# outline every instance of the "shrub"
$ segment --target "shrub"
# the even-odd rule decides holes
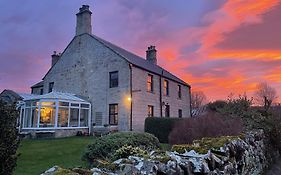
[[[181,120],[183,119],[177,118],[169,118],[151,117],[147,117],[145,121],[145,132],[151,133],[152,134],[158,138],[161,143],[168,143],[168,139],[169,135],[172,130],[174,126],[177,121]]]
[[[13,171],[16,166],[16,162],[17,158],[16,153],[19,143],[19,140],[17,136],[16,123],[18,115],[18,113],[13,105],[9,105],[5,104],[0,100],[0,163],[0,174],[10,175]]]
[[[209,103],[207,106],[209,110],[217,112],[224,108],[227,104],[227,102],[226,101],[218,100],[217,101]]]
[[[160,147],[160,144],[157,138],[150,134],[146,133],[123,132],[117,132],[119,133],[115,133],[101,137],[101,138],[94,139],[93,143],[89,145],[88,146],[83,156],[83,160],[85,160],[91,165],[98,159],[108,159],[110,160],[114,158],[113,156],[116,151],[124,145],[130,145],[134,147],[139,147],[145,150],[150,150],[155,149]]]
[[[195,140],[194,139],[193,144],[189,144],[173,145],[172,150],[173,151],[175,151],[179,153],[184,153],[185,151],[189,151],[193,150],[197,152],[198,153],[205,154],[209,151],[207,150],[216,150],[221,148],[219,147],[222,147],[233,140],[241,139],[239,138],[243,136],[220,136],[222,137],[210,138],[203,138],[199,140]]]
[[[172,144],[190,144],[195,140],[202,139],[200,138],[207,137],[217,137],[222,136],[239,135],[243,130],[243,124],[241,119],[239,118],[230,118],[222,117],[219,113],[210,112],[200,117],[194,118],[188,118],[181,121],[177,123],[177,127],[174,128],[169,136],[169,143]]]
[[[278,149],[280,153],[281,149],[281,107],[276,107],[271,110],[271,115],[269,117],[269,121],[272,127],[270,131],[269,130],[270,140],[274,147]]]
[[[137,156],[148,156],[148,152],[145,150],[139,147],[134,147],[130,145],[125,145],[121,147],[122,148],[117,149],[113,155],[113,159],[116,160],[122,158],[127,158],[127,157],[132,155]]]

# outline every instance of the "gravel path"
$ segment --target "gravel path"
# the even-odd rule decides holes
[[[267,173],[267,175],[281,175],[281,159],[279,159],[276,163],[276,164],[272,166],[272,167]]]

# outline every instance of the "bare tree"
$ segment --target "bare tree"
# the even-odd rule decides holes
[[[264,109],[267,110],[268,110],[273,102],[278,98],[276,90],[272,87],[267,84],[266,82],[262,82],[257,85],[257,87],[256,91],[254,95],[255,95],[255,100],[258,105],[264,106]]]
[[[198,108],[202,106],[206,103],[207,99],[206,96],[203,91],[193,91],[191,94],[191,105],[192,109],[194,109]]]

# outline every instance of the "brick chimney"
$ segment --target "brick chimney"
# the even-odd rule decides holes
[[[57,63],[56,62],[60,59],[60,52],[58,55],[56,51],[53,51],[55,52],[51,55],[52,59],[52,65],[50,66],[55,66],[53,65]]]
[[[152,63],[155,64],[157,64],[157,60],[156,55],[157,49],[156,51],[155,46],[150,46],[146,52],[146,60],[147,60]]]
[[[79,12],[76,14],[77,18],[76,29],[76,36],[79,35],[86,33],[91,34],[92,34],[91,17],[92,12],[91,11],[90,12],[89,5],[83,5],[81,6],[83,7],[79,8]]]

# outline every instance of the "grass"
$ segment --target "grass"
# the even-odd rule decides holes
[[[74,167],[78,167],[80,166],[85,167],[86,165],[81,159],[82,154],[87,145],[91,143],[94,138],[92,137],[68,137],[70,138],[50,139],[24,140],[22,141],[18,151],[19,155],[20,155],[17,162],[17,166],[14,175],[37,175],[43,172],[49,168],[55,165],[61,166],[65,168]]]
[[[17,165],[14,175],[37,175],[45,171],[55,165],[61,166],[61,167],[65,168],[82,167],[86,167],[86,164],[81,159],[82,154],[88,144],[92,142],[94,138],[92,137],[70,137],[66,138],[46,139],[26,140],[22,140],[20,146],[18,150],[19,157],[18,158]],[[168,144],[164,144],[160,144],[161,149],[166,150],[170,150],[171,146]]]

